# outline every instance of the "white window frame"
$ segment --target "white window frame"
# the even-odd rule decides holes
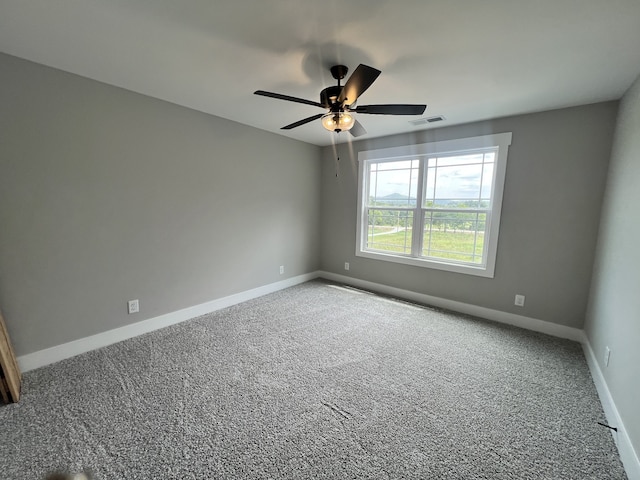
[[[398,263],[490,278],[494,277],[504,187],[509,146],[511,145],[512,132],[450,140],[358,152],[359,173],[358,178],[358,192],[356,256]],[[486,149],[497,149],[491,195],[491,206],[486,233],[489,239],[485,242],[486,262],[481,265],[464,264],[410,255],[403,255],[370,250],[366,250],[367,230],[366,208],[367,204],[367,174],[369,170],[368,164],[384,161],[395,161],[437,156],[475,153]],[[420,211],[423,200],[417,199],[416,211]]]

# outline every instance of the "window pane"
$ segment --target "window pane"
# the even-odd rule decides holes
[[[494,168],[495,152],[483,153],[437,158],[430,158],[428,162],[429,166],[426,171],[423,206],[435,208],[490,208],[490,198],[492,191]]]
[[[413,217],[413,212],[408,210],[386,210],[368,209],[368,222],[366,248],[368,249],[409,255],[411,252]]]
[[[435,194],[435,181],[436,167],[430,167],[426,169],[426,181],[424,189],[425,191],[425,201],[424,206],[434,206]]]
[[[407,169],[411,167],[411,161],[389,161],[387,162],[381,162],[377,164],[378,170],[390,170],[403,169]]]
[[[417,193],[419,160],[408,160],[406,161],[388,162],[372,164],[369,176],[369,197],[368,201],[370,206],[415,206]]]
[[[444,157],[440,157],[436,159],[436,164],[438,167],[449,166],[453,166],[475,164],[479,164],[483,163],[483,158],[484,154],[480,153],[479,154],[461,155]]]
[[[446,259],[459,261],[467,263],[483,264],[484,240],[487,214],[483,213],[440,211],[433,211],[425,212],[422,256],[438,259]]]
[[[441,204],[451,200],[474,198],[479,198],[480,194],[480,187],[482,172],[482,166],[477,164],[473,165],[442,167],[437,169],[435,181],[435,200]]]

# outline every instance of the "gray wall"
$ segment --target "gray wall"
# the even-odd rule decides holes
[[[603,207],[590,300],[585,330],[601,368],[614,401],[636,452],[640,453],[640,416],[638,412],[638,400],[640,396],[640,252],[639,248],[640,228],[638,209],[640,202],[640,76],[621,101]],[[605,368],[603,360],[606,346],[611,349],[609,366]]]
[[[0,55],[0,303],[18,356],[311,271],[319,268],[320,148],[316,147],[12,57]],[[126,315],[126,300],[140,299],[141,314]],[[278,265],[285,265],[286,275],[279,275]]]
[[[356,142],[339,146],[339,175],[336,179],[335,148],[324,148],[322,211],[322,269],[416,292],[526,316],[582,329],[586,308],[601,205],[617,109],[617,101],[552,111]],[[356,257],[357,151],[502,132],[514,132],[507,168],[495,277],[490,279]],[[525,308],[513,306],[515,293],[527,295]],[[349,272],[344,271],[344,261],[351,263]]]

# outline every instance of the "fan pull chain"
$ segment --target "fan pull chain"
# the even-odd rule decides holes
[[[335,177],[338,178],[339,176],[339,163],[340,159],[339,152],[339,144],[337,140],[337,138],[340,133],[341,132],[336,132],[336,142],[333,144],[335,152],[336,157],[335,166]]]

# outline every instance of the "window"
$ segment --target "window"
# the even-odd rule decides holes
[[[493,277],[497,247],[502,199],[508,148],[511,143],[511,132],[463,139],[360,152],[359,157],[358,229],[356,255],[371,258],[488,277]]]

